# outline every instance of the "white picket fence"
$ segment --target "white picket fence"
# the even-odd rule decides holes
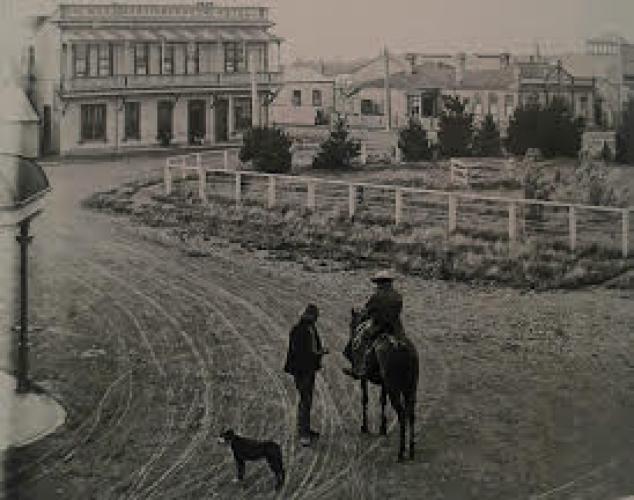
[[[352,218],[368,217],[382,224],[389,223],[400,225],[405,223],[418,227],[444,227],[448,235],[461,231],[490,232],[501,235],[507,235],[511,250],[521,237],[541,236],[550,242],[560,241],[574,252],[581,245],[596,245],[619,250],[624,258],[630,255],[631,226],[629,222],[633,207],[624,208],[582,205],[550,201],[484,196],[468,192],[455,192],[366,183],[357,183],[300,176],[259,173],[236,168],[235,152],[216,152],[207,156],[203,153],[168,158],[164,170],[164,188],[167,195],[173,193],[173,172],[180,172],[182,179],[196,173],[198,197],[202,202],[207,202],[209,196],[233,200],[237,204],[260,204],[272,209],[281,205],[312,210],[336,210]],[[215,159],[216,167],[210,165]]]

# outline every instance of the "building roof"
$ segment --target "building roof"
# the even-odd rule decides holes
[[[31,122],[39,122],[38,116],[33,109],[23,90],[14,85],[3,85],[0,89],[0,102],[4,105],[0,117],[0,123]]]
[[[334,83],[334,77],[325,75],[312,67],[301,65],[291,65],[284,68],[283,75],[283,81],[290,83]]]
[[[461,85],[456,85],[456,68],[434,64],[427,64],[415,67],[415,73],[403,72],[391,75],[390,82],[391,88],[403,90],[434,89],[464,89],[485,90],[506,89],[512,86],[516,80],[512,67],[499,70],[466,70]],[[380,78],[361,83],[359,89],[368,88],[384,88],[384,78]]]
[[[20,208],[38,199],[48,192],[50,188],[49,182],[42,168],[37,162],[17,156],[5,154],[0,154],[0,211],[15,210]]]
[[[620,63],[618,55],[605,55],[599,56],[588,54],[565,54],[560,57],[563,67],[571,74],[576,77],[599,77],[606,78],[611,81],[618,81],[620,78]]]

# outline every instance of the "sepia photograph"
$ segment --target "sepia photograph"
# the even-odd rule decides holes
[[[634,1],[615,0],[0,0],[0,499],[15,500],[384,500],[634,500]]]

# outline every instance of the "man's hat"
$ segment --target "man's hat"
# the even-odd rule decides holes
[[[309,303],[301,314],[302,318],[314,318],[318,316],[319,315],[319,311],[318,307],[314,304],[310,303],[310,305]]]
[[[394,277],[390,271],[386,270],[384,270],[377,272],[371,279],[371,281],[375,283],[384,282],[389,282],[394,280]]]

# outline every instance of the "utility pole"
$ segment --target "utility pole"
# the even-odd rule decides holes
[[[389,54],[387,46],[385,46],[384,49],[385,76],[385,106],[386,130],[391,132],[392,126],[391,98],[390,77],[390,73]]]
[[[20,246],[20,317],[19,334],[17,364],[17,382],[16,393],[23,394],[28,392],[30,386],[28,374],[28,289],[28,246],[32,239],[29,233],[30,219],[26,219],[20,223],[20,234],[15,238]]]

